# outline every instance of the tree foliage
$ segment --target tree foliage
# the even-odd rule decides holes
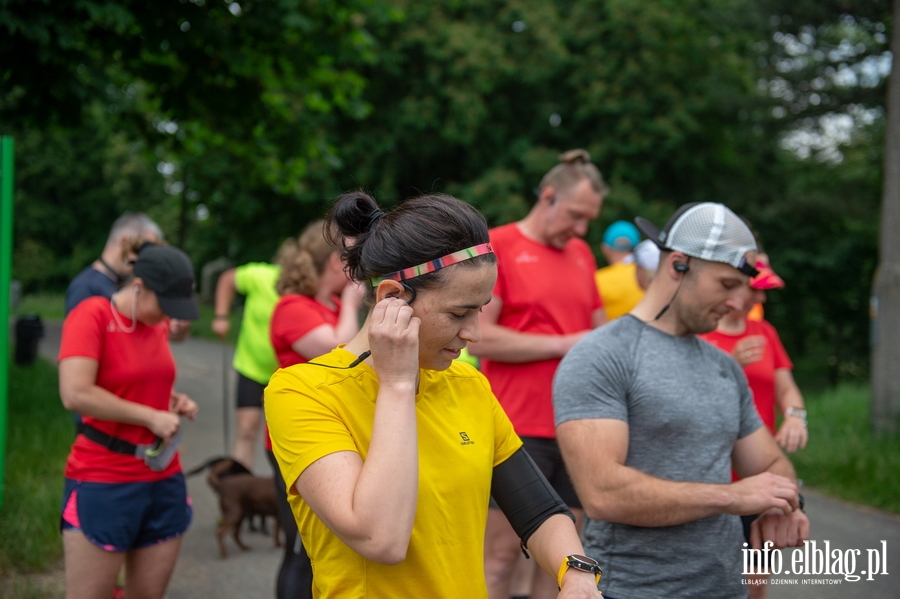
[[[789,287],[772,295],[768,312],[795,356],[829,366],[831,379],[865,374],[868,298],[874,259],[882,144],[886,40],[891,26],[888,0],[856,1],[628,0],[342,0],[243,2],[170,0],[149,4],[131,0],[58,3],[7,0],[0,4],[2,71],[0,118],[26,139],[21,159],[35,164],[20,181],[16,268],[58,283],[101,245],[105,226],[123,206],[146,207],[199,263],[226,253],[236,261],[269,258],[279,241],[325,210],[329,199],[342,190],[364,186],[389,203],[431,189],[449,192],[480,207],[495,225],[523,216],[532,204],[534,187],[563,149],[587,148],[613,188],[589,240],[596,245],[605,225],[640,214],[661,224],[681,202],[722,201],[750,219]],[[73,224],[61,234],[40,216],[51,214]],[[9,58],[27,47],[25,63]]]

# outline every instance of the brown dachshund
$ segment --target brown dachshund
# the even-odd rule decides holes
[[[213,458],[186,474],[190,476],[208,468],[207,482],[217,494],[219,498],[221,517],[217,531],[217,540],[220,554],[223,558],[227,556],[224,539],[230,530],[237,545],[243,550],[251,549],[240,540],[240,529],[245,518],[257,514],[263,517],[272,516],[278,521],[278,504],[273,478],[254,476],[240,463],[230,457]],[[281,547],[280,526],[275,525],[275,546]]]

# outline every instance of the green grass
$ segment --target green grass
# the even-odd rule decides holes
[[[0,572],[7,571],[29,572],[46,570],[54,565],[63,554],[59,528],[59,510],[62,497],[64,463],[74,435],[73,416],[63,408],[58,396],[56,368],[48,361],[41,359],[31,366],[10,365],[7,454],[4,504],[0,510]]]
[[[18,308],[18,314],[35,313],[40,315],[43,320],[61,320],[64,318],[65,304],[65,293],[40,293],[24,295]]]
[[[872,432],[869,425],[869,390],[867,386],[845,384],[832,389],[807,396],[810,440],[806,448],[791,455],[799,478],[812,487],[843,499],[900,514],[900,436],[878,435]]]
[[[50,582],[37,582],[28,577],[21,576],[14,579],[4,580],[0,579],[0,597],[12,599],[63,599],[65,594],[63,589],[55,588],[59,585],[55,585]]]

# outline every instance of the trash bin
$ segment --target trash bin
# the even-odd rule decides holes
[[[16,345],[15,360],[16,364],[25,365],[34,363],[37,357],[39,339],[44,336],[44,330],[42,322],[38,314],[26,314],[18,318],[16,322]]]

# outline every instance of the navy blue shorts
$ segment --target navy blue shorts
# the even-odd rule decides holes
[[[66,478],[61,513],[61,530],[79,530],[92,543],[107,551],[128,551],[163,542],[181,536],[188,528],[192,519],[192,507],[187,493],[184,475],[180,473],[160,481],[128,483],[98,483],[78,481]]]

